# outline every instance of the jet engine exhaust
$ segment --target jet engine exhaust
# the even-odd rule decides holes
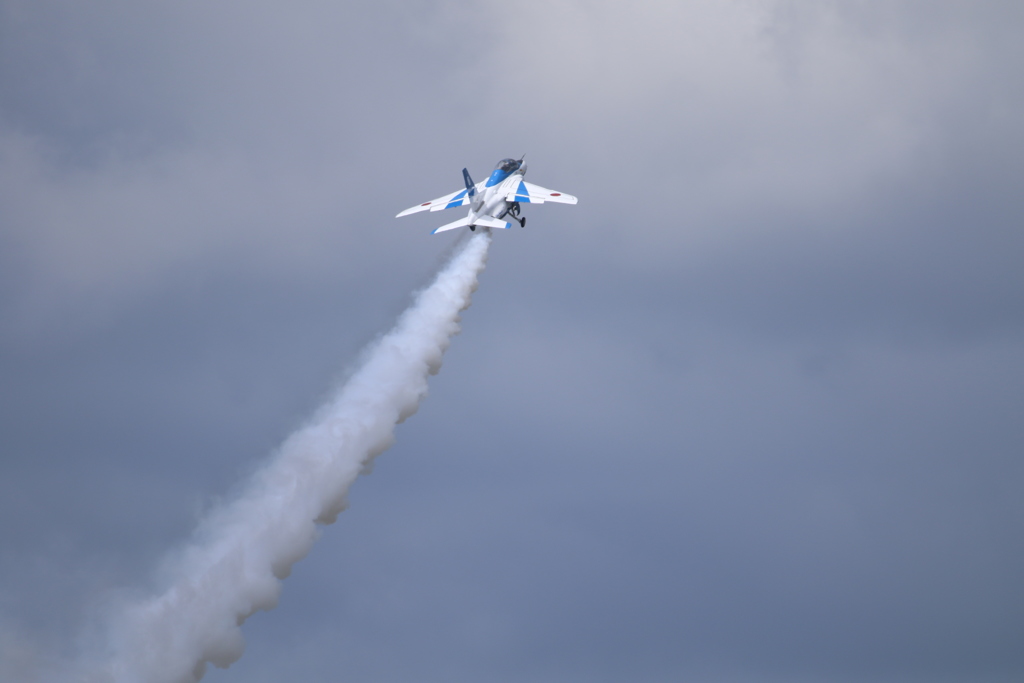
[[[186,547],[172,556],[165,586],[155,595],[120,606],[110,621],[109,651],[100,662],[87,663],[75,679],[98,683],[194,683],[202,678],[208,663],[225,668],[241,656],[245,646],[240,626],[252,613],[275,607],[283,579],[289,575],[292,565],[308,553],[319,534],[318,524],[331,524],[346,506],[347,489],[376,456],[393,444],[395,426],[414,413],[427,391],[428,376],[439,372],[443,354],[459,329],[459,313],[468,307],[485,264],[491,237],[489,229],[470,235],[426,288],[421,290],[390,331],[367,349],[357,370],[305,425],[288,437],[269,461],[249,479],[240,495],[207,515]]]

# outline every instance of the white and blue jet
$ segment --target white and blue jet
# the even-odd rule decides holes
[[[503,220],[507,215],[525,228],[526,218],[520,216],[521,203],[540,204],[549,202],[577,204],[577,197],[524,182],[523,177],[527,168],[523,161],[508,158],[500,161],[488,179],[480,183],[474,184],[467,169],[462,169],[466,188],[404,210],[395,217],[400,217],[423,211],[437,211],[469,205],[469,213],[466,217],[435,229],[432,234],[467,226],[472,230],[481,227],[506,229],[511,228],[511,222]]]

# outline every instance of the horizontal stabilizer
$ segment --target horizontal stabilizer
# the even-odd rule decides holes
[[[474,225],[479,226],[501,229],[509,229],[512,224],[496,218],[485,216],[479,216],[473,223]]]
[[[434,230],[431,234],[438,234],[438,233],[470,225],[470,219],[468,216],[464,218],[442,226]]]
[[[480,216],[472,221],[469,216],[442,226],[434,230],[431,234],[434,234],[463,227],[484,227],[500,229],[509,229],[512,224],[489,216]]]

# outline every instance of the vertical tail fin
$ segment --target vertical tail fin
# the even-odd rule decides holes
[[[475,196],[476,191],[475,186],[466,168],[464,168],[463,171],[464,180],[466,185],[467,192],[467,196],[471,199]]]

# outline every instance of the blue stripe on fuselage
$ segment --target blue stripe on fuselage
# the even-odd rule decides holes
[[[491,187],[500,183],[510,175],[510,172],[503,171],[500,169],[495,169],[487,181],[484,187]]]

